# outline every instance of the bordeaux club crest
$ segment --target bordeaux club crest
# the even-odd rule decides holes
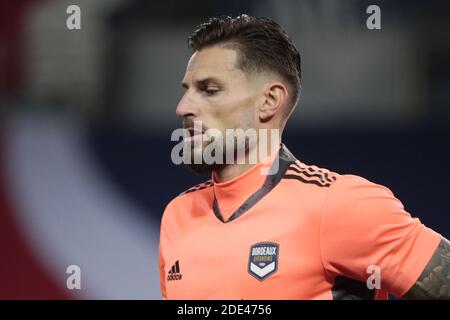
[[[249,274],[261,281],[265,280],[269,276],[277,271],[278,265],[279,244],[270,242],[262,242],[253,245],[250,249],[248,268]]]

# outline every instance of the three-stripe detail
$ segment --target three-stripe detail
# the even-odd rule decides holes
[[[167,280],[168,281],[180,280],[182,279],[182,275],[180,269],[179,260],[177,260],[173,266],[171,268],[168,273]]]
[[[180,273],[179,260],[177,260],[175,264],[174,264],[169,272],[169,274],[178,273]]]
[[[300,181],[304,183],[311,184],[321,187],[330,187],[333,182],[337,180],[336,175],[328,170],[319,168],[316,166],[309,166],[304,164],[297,160],[289,166],[283,179],[292,179]]]
[[[189,190],[184,191],[181,195],[196,191],[204,189],[212,186],[213,184],[212,180],[209,180],[205,182],[197,185],[188,189]]]

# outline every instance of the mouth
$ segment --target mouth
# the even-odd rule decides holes
[[[189,128],[185,128],[188,132],[189,133],[189,137],[193,137],[199,135],[203,135],[204,131],[202,130],[195,130],[195,129],[191,127]]]

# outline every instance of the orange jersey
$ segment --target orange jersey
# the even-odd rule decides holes
[[[300,162],[282,145],[279,151],[234,179],[221,183],[211,180],[188,190],[171,201],[166,207],[161,224],[159,267],[163,299],[387,299],[388,292],[401,297],[412,287],[431,258],[442,237],[406,212],[401,202],[385,187],[353,175],[342,175]],[[261,175],[261,167],[277,163],[279,167],[275,175]]]

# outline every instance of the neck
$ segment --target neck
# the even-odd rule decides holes
[[[231,180],[236,177],[240,175],[246,171],[254,166],[256,164],[231,164],[225,166],[219,170],[214,171],[214,176],[217,182],[221,183],[224,182]]]
[[[281,141],[273,145],[267,138],[268,142],[266,147],[268,151],[266,155],[259,155],[258,149],[259,143],[253,149],[249,150],[249,152],[245,157],[245,164],[229,164],[213,172],[215,180],[219,183],[228,181],[234,179],[248,170],[253,167],[262,160],[277,150]],[[258,159],[256,163],[250,163],[249,159],[254,159]]]

